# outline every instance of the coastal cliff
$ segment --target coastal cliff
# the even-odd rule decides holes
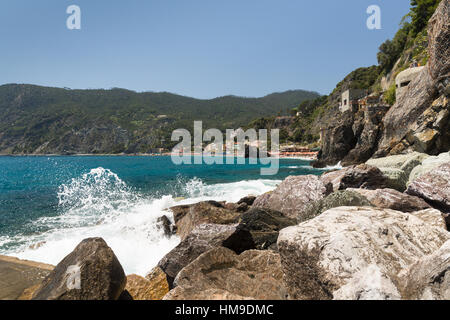
[[[411,81],[402,95],[398,94],[397,100],[390,108],[385,101],[389,99],[389,87],[394,88],[395,75],[406,68],[413,60],[412,51],[421,49],[406,47],[401,56],[385,77],[382,72],[378,79],[370,85],[372,91],[380,90],[384,86],[386,90],[377,104],[366,107],[360,111],[350,110],[343,112],[338,108],[337,96],[342,93],[343,89],[336,90],[328,99],[330,107],[325,114],[317,119],[315,124],[316,130],[322,131],[322,150],[315,165],[319,167],[336,164],[341,161],[345,165],[366,162],[369,158],[406,153],[414,151],[435,155],[450,150],[450,107],[449,103],[450,89],[449,85],[450,73],[450,42],[450,19],[449,15],[450,7],[449,1],[443,0],[429,21],[427,27],[416,38],[416,42],[426,39],[427,49],[420,55],[425,55],[426,65],[415,79]],[[359,79],[353,74],[346,78],[347,87]]]

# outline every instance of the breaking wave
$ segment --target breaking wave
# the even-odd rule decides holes
[[[176,246],[180,240],[177,236],[166,237],[156,220],[164,214],[173,220],[172,214],[166,209],[178,204],[187,204],[210,199],[234,202],[247,195],[257,195],[273,190],[280,181],[268,180],[253,180],[209,185],[197,178],[185,181],[180,177],[177,182],[182,186],[183,199],[170,194],[157,196],[144,195],[130,187],[112,171],[99,167],[59,187],[58,194],[58,215],[54,217],[44,217],[32,222],[35,230],[50,230],[39,233],[0,238],[0,248],[3,244],[14,242],[18,245],[4,253],[24,259],[39,261],[56,265],[83,239],[91,237],[102,237],[114,251],[127,274],[134,273],[144,275],[154,267],[162,257]]]

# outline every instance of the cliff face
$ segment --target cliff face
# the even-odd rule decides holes
[[[428,30],[429,44],[428,48],[429,56],[429,61],[426,67],[417,78],[410,83],[408,90],[392,107],[387,113],[383,120],[384,130],[378,149],[374,156],[378,157],[412,151],[425,152],[431,154],[436,154],[449,150],[450,144],[449,121],[449,107],[450,51],[450,1],[444,0],[440,4],[429,23]]]
[[[382,106],[373,106],[354,113],[350,111],[341,114],[335,113],[336,116],[333,125],[327,127],[323,127],[322,148],[319,158],[314,165],[318,167],[335,164],[339,162],[346,166],[367,161],[373,154],[376,150],[383,126],[382,119],[388,109]]]
[[[327,117],[329,125],[323,127],[322,151],[315,165],[319,167],[338,163],[340,160],[345,165],[363,162],[372,157],[381,157],[415,151],[424,152],[430,154],[437,154],[448,151],[450,147],[450,108],[449,104],[450,86],[450,0],[443,0],[430,20],[428,26],[428,50],[429,60],[426,66],[416,79],[409,84],[408,89],[389,110],[379,107],[363,113],[359,112],[355,113],[347,112],[342,114],[333,110],[332,117]]]

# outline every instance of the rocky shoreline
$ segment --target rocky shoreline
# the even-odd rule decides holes
[[[450,152],[437,156],[415,153],[370,160],[365,164],[355,165],[318,176],[294,176],[286,178],[275,190],[257,197],[247,197],[235,203],[209,201],[169,208],[168,215],[173,214],[174,225],[168,217],[162,217],[159,222],[167,237],[178,236],[181,240],[180,244],[165,256],[147,276],[126,275],[115,254],[101,238],[85,239],[53,269],[32,264],[33,271],[45,270],[43,277],[21,284],[24,293],[6,297],[13,299],[56,300],[190,300],[200,299],[313,300],[324,299],[349,300],[450,299]],[[19,278],[23,270],[13,268],[7,276]],[[13,260],[16,266],[22,263],[18,260]]]
[[[255,197],[246,197],[235,203],[210,201],[173,207],[158,222],[167,237],[178,236],[181,240],[180,244],[162,258],[146,277],[126,274],[111,248],[100,238],[85,239],[54,268],[11,258],[0,257],[0,298],[44,300],[194,300],[198,299],[253,300],[450,300],[450,198],[449,77],[450,64],[449,59],[449,0],[443,0],[428,24],[429,62],[417,79],[413,81],[405,95],[380,118],[364,121],[344,113],[323,136],[321,155],[315,165],[322,166],[340,161],[347,167],[321,175],[289,176],[274,191]]]

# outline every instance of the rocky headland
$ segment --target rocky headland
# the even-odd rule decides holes
[[[450,1],[442,0],[427,25],[425,39],[427,46],[424,52],[428,60],[426,65],[420,72],[408,85],[402,94],[398,95],[395,103],[390,107],[376,104],[355,110],[339,111],[337,107],[330,109],[317,126],[322,129],[322,150],[317,161],[314,165],[318,167],[335,164],[341,161],[343,165],[357,164],[366,161],[371,158],[378,158],[393,155],[415,152],[437,155],[450,149],[450,107],[449,103],[450,93]],[[403,60],[410,61],[412,55],[409,51],[405,51],[388,76],[383,79],[391,77],[390,81],[394,82],[394,75],[402,70],[397,67]],[[330,104],[338,104],[331,100]]]

